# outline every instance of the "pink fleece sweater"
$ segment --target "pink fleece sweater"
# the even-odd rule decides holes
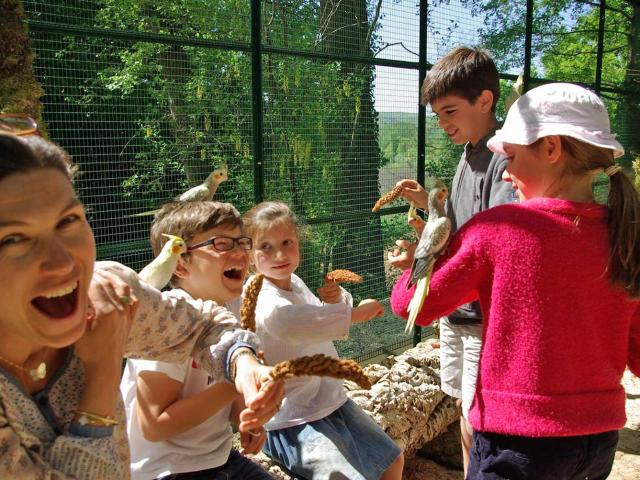
[[[626,364],[635,375],[640,376],[640,301],[632,301],[624,290],[611,285],[606,274],[608,247],[605,207],[550,198],[538,198],[521,203],[499,206],[478,214],[455,235],[446,255],[437,262],[425,303],[416,324],[424,326],[467,302],[479,299],[483,313],[483,346],[475,396],[469,419],[475,430],[535,437],[585,435],[622,428],[625,422],[625,394],[620,382]],[[407,270],[392,288],[391,307],[396,314],[406,318],[408,304],[415,288],[406,289]]]

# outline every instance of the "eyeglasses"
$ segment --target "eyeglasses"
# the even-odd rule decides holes
[[[248,237],[240,237],[236,238],[224,236],[218,236],[194,245],[187,248],[187,253],[197,249],[211,245],[213,246],[215,250],[222,251],[229,251],[233,249],[236,243],[241,250],[252,250],[252,239]]]
[[[24,114],[0,114],[0,131],[4,131],[19,136],[36,135],[40,135],[37,123],[34,119]]]

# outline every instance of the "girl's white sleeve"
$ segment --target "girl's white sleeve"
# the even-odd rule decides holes
[[[288,303],[279,305],[265,300],[258,302],[256,317],[266,331],[272,336],[289,343],[311,343],[344,339],[348,337],[351,320],[351,307],[344,303],[316,305],[307,304],[301,305]]]
[[[141,281],[134,271],[120,264],[113,262],[96,262],[96,270],[105,269],[119,277],[128,284],[140,303],[129,334],[126,349],[126,357],[177,363],[182,363],[192,356],[200,366],[211,374],[214,381],[220,381],[224,379],[226,355],[230,347],[239,342],[244,342],[253,347],[257,352],[260,348],[260,342],[254,333],[240,329],[237,319],[231,312],[211,301],[195,300],[178,296],[171,291],[162,292]]]
[[[351,307],[353,307],[353,298],[350,292],[349,292],[345,289],[341,287],[340,286],[342,293],[342,303],[344,303]]]

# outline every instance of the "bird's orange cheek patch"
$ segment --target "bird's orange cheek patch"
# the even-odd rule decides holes
[[[173,246],[172,249],[172,253],[174,254],[178,254],[180,252],[180,248],[177,246]]]

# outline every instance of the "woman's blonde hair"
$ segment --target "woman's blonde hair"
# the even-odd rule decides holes
[[[608,228],[609,248],[608,271],[613,283],[621,286],[633,297],[640,297],[640,194],[629,177],[621,168],[609,176],[610,186],[607,204],[609,208],[608,217]],[[567,172],[576,175],[583,175],[606,169],[614,165],[613,150],[594,146],[571,137],[561,136],[562,148],[568,153]]]

